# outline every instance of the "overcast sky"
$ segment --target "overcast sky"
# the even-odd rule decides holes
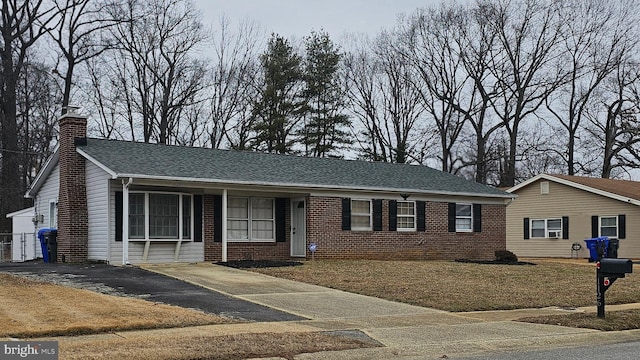
[[[234,23],[243,20],[252,20],[265,29],[267,33],[274,32],[287,38],[301,38],[310,34],[312,30],[325,29],[333,39],[337,39],[345,33],[364,33],[375,36],[381,28],[390,28],[396,23],[397,15],[401,13],[412,13],[416,8],[440,3],[441,0],[267,0],[195,0],[196,6],[202,10],[204,24],[217,24],[223,13]]]

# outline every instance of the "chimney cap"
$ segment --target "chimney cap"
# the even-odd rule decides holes
[[[79,110],[82,108],[79,106],[72,105],[68,105],[64,107],[63,108],[64,115],[65,114],[79,115]]]

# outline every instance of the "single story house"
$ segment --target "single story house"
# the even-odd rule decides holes
[[[7,214],[6,217],[11,219],[13,232],[11,236],[11,262],[22,262],[35,259],[43,256],[39,244],[36,240],[36,231],[35,229],[39,219],[35,217],[35,207],[30,207]]]
[[[507,190],[510,193],[517,195],[517,199],[507,208],[507,249],[522,257],[573,257],[589,258],[589,253],[584,240],[603,236],[619,240],[618,257],[640,258],[640,223],[634,220],[640,218],[640,182],[576,176],[541,174]],[[581,250],[572,249],[574,243],[579,243]]]
[[[469,258],[492,259],[496,250],[505,249],[506,206],[514,196],[503,191],[423,166],[269,154],[254,152],[211,149],[86,138],[86,118],[73,112],[60,117],[60,139],[58,148],[28,190],[27,196],[34,198],[37,214],[44,216],[47,225],[53,209],[57,209],[58,239],[58,261],[79,262],[90,260],[117,264],[140,263],[283,259],[311,257],[310,245],[314,244],[314,258],[439,259]]]

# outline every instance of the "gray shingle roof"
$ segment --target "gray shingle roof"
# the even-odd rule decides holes
[[[295,186],[313,188],[358,189],[397,191],[408,191],[422,193],[473,195],[480,196],[511,198],[512,195],[492,187],[469,181],[460,177],[424,166],[326,158],[316,158],[243,151],[223,150],[97,139],[87,139],[87,145],[77,146],[80,150],[102,165],[109,169],[119,177],[139,177],[229,183],[238,183]]]

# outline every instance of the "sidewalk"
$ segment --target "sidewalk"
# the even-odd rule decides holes
[[[628,341],[640,339],[640,331],[602,332],[594,330],[515,322],[511,320],[527,316],[562,314],[568,311],[554,308],[460,313],[453,313],[409,305],[322,287],[216,265],[204,264],[182,264],[144,265],[145,269],[169,276],[235,297],[303,317],[307,319],[288,323],[299,331],[359,329],[386,347],[298,355],[298,359],[340,359],[437,358],[446,355],[450,358],[501,351],[532,350]],[[595,307],[576,309],[576,311],[595,311]],[[640,307],[640,303],[625,306]]]

